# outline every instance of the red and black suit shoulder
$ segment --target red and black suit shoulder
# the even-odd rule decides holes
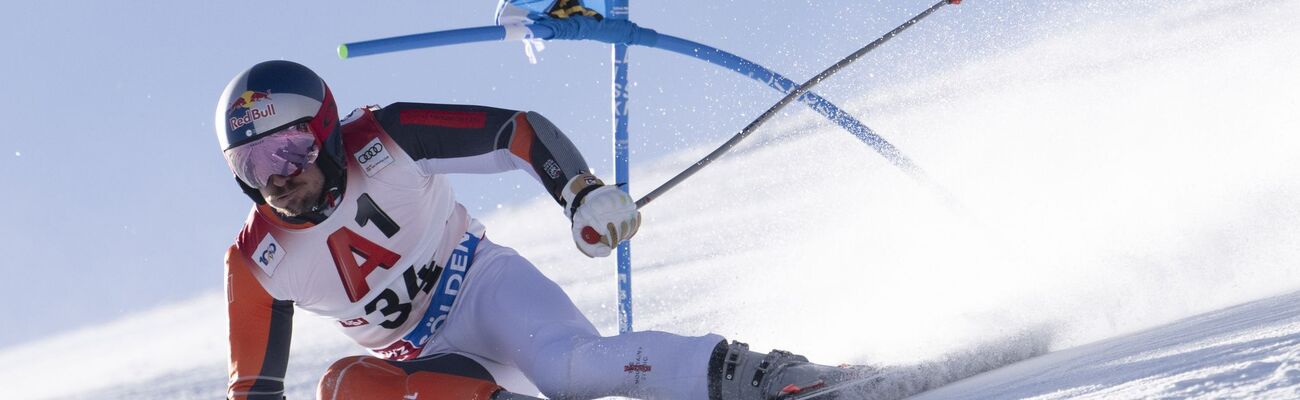
[[[551,122],[536,112],[526,112],[482,106],[414,103],[395,103],[374,111],[374,116],[391,138],[414,160],[436,160],[440,172],[454,172],[485,173],[517,168],[526,170],[539,179],[550,194],[559,202],[561,189],[572,177],[589,171],[587,164],[570,140]],[[484,168],[491,162],[487,159],[509,159],[510,164]]]

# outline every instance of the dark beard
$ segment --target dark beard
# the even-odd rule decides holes
[[[321,223],[330,216],[344,195],[346,184],[346,170],[342,167],[323,158],[317,160],[317,164],[324,176],[324,183],[322,189],[310,204],[290,210],[285,210],[273,207],[283,220],[292,223]],[[285,212],[295,212],[291,215]]]

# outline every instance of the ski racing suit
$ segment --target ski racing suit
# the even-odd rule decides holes
[[[675,399],[707,399],[707,370],[711,352],[723,339],[716,335],[691,337],[648,331],[603,338],[558,286],[517,253],[486,238],[484,228],[455,200],[445,173],[493,173],[519,169],[532,174],[559,203],[565,182],[587,170],[586,163],[565,135],[539,114],[478,106],[397,103],[386,107],[359,108],[343,122],[341,134],[347,184],[329,216],[317,223],[290,223],[265,204],[255,206],[226,257],[226,286],[229,320],[229,399],[282,399],[288,360],[294,307],[334,320],[339,330],[374,355],[369,360],[418,371],[421,361],[444,354],[463,354],[518,370],[548,398],[591,398],[609,396]],[[320,386],[349,379],[342,368]]]

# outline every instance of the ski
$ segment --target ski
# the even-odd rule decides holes
[[[491,400],[543,400],[543,399],[507,391],[506,390],[502,390],[495,393],[491,398]]]
[[[878,372],[870,376],[852,379],[821,387],[812,387],[802,390],[791,388],[799,391],[779,398],[777,400],[860,400],[870,398],[870,395],[886,377]]]

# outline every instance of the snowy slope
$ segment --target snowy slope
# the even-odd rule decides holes
[[[1300,291],[1201,315],[1149,330],[1057,352],[916,396],[912,400],[1012,398],[1058,399],[1175,398],[1213,398],[1300,399]]]
[[[634,245],[637,327],[693,334],[715,332],[761,349],[784,348],[826,363],[873,363],[951,380],[1014,357],[1047,349],[1070,349],[932,392],[921,398],[1238,396],[1294,394],[1295,303],[1300,257],[1300,99],[1300,2],[1204,1],[1171,6],[1115,1],[1091,6],[1029,44],[847,100],[847,108],[918,161],[961,204],[949,205],[875,156],[865,146],[805,110],[777,118],[749,143],[645,209],[645,224]],[[185,303],[170,305],[104,325],[0,350],[0,370],[10,398],[215,398],[224,391],[224,295],[210,292]],[[605,333],[615,332],[612,266],[608,260],[586,260],[572,248],[563,216],[548,199],[482,216],[495,241],[515,247],[562,285]],[[310,398],[314,380],[332,360],[358,352],[325,322],[299,313],[288,383],[292,399]],[[643,193],[711,149],[695,148],[637,168],[634,190]],[[1198,314],[1281,294],[1277,298],[1141,331]],[[922,380],[899,391],[906,394],[940,382]],[[852,82],[855,70],[825,83]]]

